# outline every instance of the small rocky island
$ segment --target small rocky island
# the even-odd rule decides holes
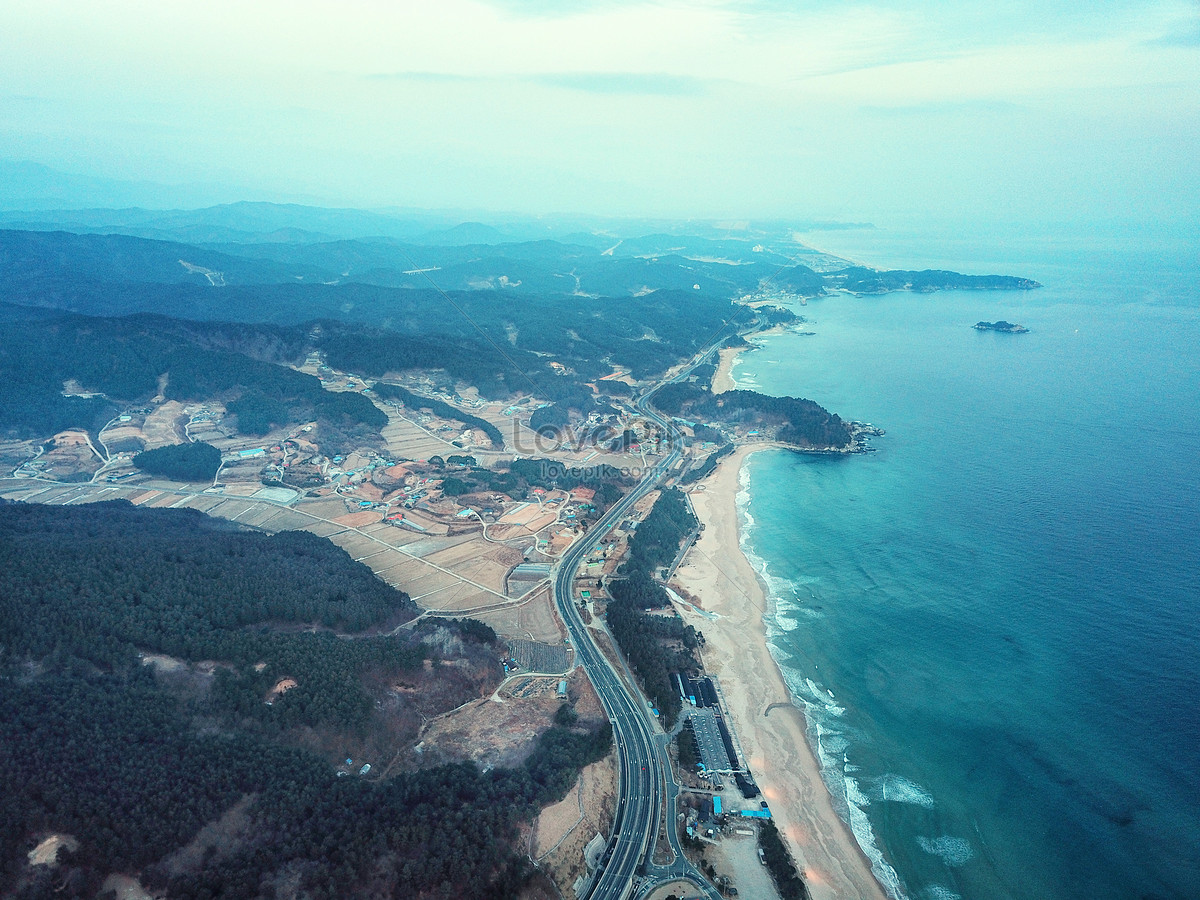
[[[993,331],[1016,334],[1019,333],[1028,333],[1029,329],[1020,325],[1001,320],[994,322],[990,322],[980,321],[973,326],[976,330],[985,331]]]

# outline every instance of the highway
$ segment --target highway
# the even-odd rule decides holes
[[[658,424],[670,436],[668,453],[644,473],[638,485],[609,509],[596,525],[564,554],[553,579],[555,601],[576,652],[576,659],[592,682],[610,719],[618,757],[619,787],[613,828],[598,872],[580,900],[619,900],[645,896],[655,885],[682,878],[691,879],[703,893],[713,898],[721,897],[682,855],[674,819],[677,790],[666,749],[669,737],[659,730],[645,699],[635,685],[627,689],[614,669],[594,643],[575,606],[573,583],[583,555],[612,527],[626,517],[636,502],[657,487],[681,457],[681,436],[673,423],[649,409],[647,402],[661,384],[644,393],[634,405],[642,415]],[[664,814],[669,817],[665,829],[675,859],[662,867],[653,863],[655,844]],[[717,347],[716,341],[665,384],[685,377]]]

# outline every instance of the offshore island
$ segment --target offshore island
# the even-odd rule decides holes
[[[992,322],[980,321],[973,326],[974,329],[982,331],[992,331],[1011,334],[1028,333],[1029,329],[1020,325],[1001,320],[1001,321]]]
[[[741,549],[736,501],[744,458],[762,448],[826,454],[865,452],[882,430],[832,414],[816,401],[733,389],[728,368],[748,337],[801,322],[788,305],[850,291],[1036,288],[1028,279],[870,270],[770,234],[589,234],[573,222],[559,241],[533,240],[514,223],[506,241],[459,223],[440,231],[370,216],[367,237],[322,212],[250,204],[148,221],[146,236],[75,233],[68,213],[0,232],[0,497],[3,646],[2,890],[112,891],[141,896],[348,896],[405,891],[415,897],[885,897],[849,827],[837,816],[806,738],[805,721],[765,643],[771,596]],[[291,242],[244,240],[256,228],[274,235],[315,223],[347,233]]]

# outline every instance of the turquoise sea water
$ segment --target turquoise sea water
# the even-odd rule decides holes
[[[947,293],[824,298],[797,308],[816,335],[779,334],[741,356],[733,374],[744,387],[814,399],[844,416],[884,427],[875,453],[838,460],[770,450],[751,457],[743,474],[744,545],[773,589],[772,648],[808,718],[830,788],[890,892],[909,898],[1200,898],[1200,293],[1187,255],[1065,244],[976,248],[941,244],[943,257],[915,250],[927,239],[851,234],[829,249],[877,264],[1025,275],[1046,285],[1031,293]],[[978,333],[972,323],[1005,318],[1031,328],[1026,335]]]

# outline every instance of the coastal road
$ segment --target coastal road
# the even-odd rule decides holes
[[[564,555],[554,580],[556,604],[576,652],[576,662],[583,666],[610,718],[618,756],[619,790],[612,834],[597,876],[585,898],[589,900],[622,900],[630,894],[640,873],[642,861],[651,855],[659,828],[665,790],[665,777],[643,700],[629,692],[592,639],[574,606],[573,587],[575,575],[586,550],[648,493],[679,456],[676,449],[653,468],[640,484],[609,510],[605,517]]]
[[[563,555],[553,579],[555,602],[576,652],[576,658],[595,688],[611,722],[618,757],[619,785],[613,829],[598,871],[581,900],[617,900],[645,896],[654,885],[682,878],[691,880],[714,900],[720,896],[685,858],[680,847],[674,818],[677,789],[667,753],[668,735],[662,734],[636,684],[627,688],[607,658],[600,652],[574,606],[573,581],[586,551],[629,512],[638,501],[657,486],[681,458],[681,436],[674,423],[649,409],[648,401],[661,384],[644,393],[634,405],[642,415],[658,424],[670,437],[667,454],[645,472],[639,484],[609,509],[596,525]],[[655,865],[653,859],[657,836],[663,824],[674,859],[664,866]],[[704,350],[688,365],[664,384],[684,378],[719,346],[719,340]]]

